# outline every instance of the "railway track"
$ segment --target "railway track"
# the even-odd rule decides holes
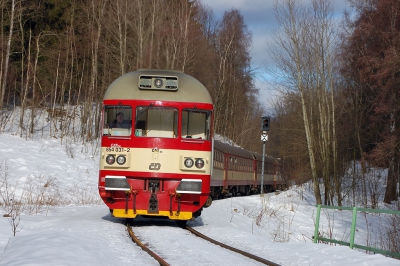
[[[275,266],[280,265],[275,263],[238,249],[219,242],[213,239],[202,234],[190,227],[186,225],[186,230],[192,234],[205,240],[231,251],[262,264]],[[140,241],[133,231],[133,230],[129,223],[127,223],[127,230],[129,234],[133,241],[157,261],[160,265],[164,266],[171,265],[171,264],[167,262],[168,258],[162,255],[160,255],[153,251],[148,247],[151,244],[145,244]],[[200,263],[195,261],[193,264]],[[259,265],[258,263],[254,265]],[[183,229],[178,228],[181,230]],[[176,237],[178,236],[173,236]]]
[[[169,264],[163,259],[154,252],[148,248],[136,237],[129,223],[127,223],[127,230],[130,236],[134,242],[138,245],[151,256],[157,261],[158,261],[160,265],[164,266],[168,266],[171,264]]]
[[[262,263],[266,265],[275,266],[279,266],[279,264],[274,263],[270,261],[259,257],[241,250],[235,248],[222,243],[217,241],[202,234],[192,228],[188,226],[186,226],[186,229],[197,236],[208,241],[212,243],[220,246],[232,251],[240,254],[244,256],[252,259]]]

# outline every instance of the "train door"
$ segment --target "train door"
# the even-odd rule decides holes
[[[224,189],[228,189],[228,178],[229,162],[230,164],[229,160],[230,156],[228,155],[230,154],[224,153],[224,164],[223,177],[223,181]]]

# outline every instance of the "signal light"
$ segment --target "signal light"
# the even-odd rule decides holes
[[[126,160],[126,157],[124,155],[120,155],[116,158],[118,159],[116,160],[119,165],[121,165],[125,164]]]
[[[107,165],[108,164],[110,165],[114,164],[115,160],[115,156],[113,155],[108,155],[106,158]]]
[[[270,118],[266,116],[265,116],[261,118],[261,131],[269,131],[269,128]]]
[[[102,190],[100,192],[100,196],[104,198],[110,198],[112,195],[110,191]]]
[[[203,168],[204,166],[204,160],[199,158],[197,160],[196,158],[195,166],[199,169]]]
[[[184,162],[184,164],[187,168],[191,168],[193,166],[194,162],[191,158],[186,158]]]

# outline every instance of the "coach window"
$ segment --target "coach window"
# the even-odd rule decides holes
[[[132,108],[129,106],[115,105],[110,106],[104,106],[104,116],[103,135],[114,136],[128,136],[131,134],[132,120]]]
[[[177,136],[177,129],[178,111],[176,108],[154,107],[144,106],[140,106],[136,108],[135,125],[135,136],[140,137],[153,137],[176,138]]]
[[[182,112],[182,129],[181,133],[183,138],[204,139],[209,140],[210,138],[211,115],[211,111],[202,111],[195,109],[184,109]]]

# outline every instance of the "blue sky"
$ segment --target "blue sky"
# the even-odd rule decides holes
[[[276,93],[263,81],[267,78],[264,65],[270,62],[270,59],[266,50],[266,46],[267,40],[271,40],[272,35],[274,30],[277,30],[277,23],[274,16],[273,7],[275,0],[200,0],[203,4],[210,7],[214,12],[217,19],[221,19],[225,11],[228,11],[234,8],[239,10],[248,28],[252,33],[252,46],[250,52],[252,59],[253,68],[257,69],[259,75],[256,81],[256,85],[260,92],[260,100],[268,110],[270,107],[269,99],[276,98]],[[349,5],[346,0],[332,0],[338,17],[342,17],[345,8],[349,9]]]

